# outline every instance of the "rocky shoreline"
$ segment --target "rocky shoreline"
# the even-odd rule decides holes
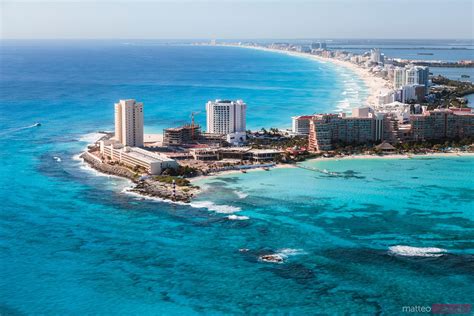
[[[155,180],[151,177],[143,179],[135,173],[127,168],[117,165],[112,165],[103,162],[97,157],[91,153],[86,151],[80,155],[80,158],[84,160],[92,168],[102,173],[122,177],[130,180],[134,183],[134,187],[129,190],[131,192],[136,193],[145,197],[150,197],[159,198],[176,202],[190,203],[192,199],[199,191],[199,187],[191,185],[187,186],[178,186],[176,185],[174,189],[172,184],[162,182]]]

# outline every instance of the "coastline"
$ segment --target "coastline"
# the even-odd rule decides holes
[[[277,53],[283,54],[296,57],[301,57],[314,60],[321,63],[329,62],[336,66],[343,67],[354,73],[364,82],[369,94],[363,105],[375,105],[377,102],[377,97],[380,93],[382,91],[386,89],[390,89],[392,86],[390,82],[382,78],[374,76],[368,69],[363,68],[347,61],[340,60],[333,58],[327,58],[306,53],[294,52],[255,46],[239,45],[220,45],[226,47],[237,47]]]
[[[339,161],[342,160],[361,160],[384,159],[396,159],[398,160],[403,159],[432,158],[464,157],[469,157],[474,158],[474,152],[449,152],[443,153],[412,154],[397,154],[375,155],[370,155],[366,154],[335,157],[321,157],[309,159],[303,162]],[[189,179],[191,183],[196,183],[206,179],[217,179],[220,177],[241,173],[239,170],[228,170],[191,178]],[[284,169],[301,168],[296,164],[278,164],[271,168],[270,173],[272,169]],[[251,169],[246,172],[260,172],[265,170],[259,169]]]

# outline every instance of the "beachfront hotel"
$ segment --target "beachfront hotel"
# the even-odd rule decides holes
[[[106,159],[112,161],[125,165],[131,168],[141,167],[147,172],[153,175],[160,175],[164,169],[175,169],[179,167],[176,161],[162,154],[154,153],[138,147],[129,147],[112,140],[99,141],[100,151],[101,155]]]
[[[207,102],[206,106],[207,126],[207,132],[215,134],[227,134],[245,132],[246,130],[246,113],[247,105],[241,100],[234,101],[226,100],[216,100]]]
[[[115,138],[117,141],[125,146],[143,147],[144,130],[143,127],[144,122],[143,109],[143,103],[131,99],[126,100],[121,100],[117,103],[115,103]]]
[[[474,113],[472,113],[470,108],[465,109],[455,108],[449,109],[438,109],[431,111],[425,111],[421,114],[410,116],[412,136],[413,141],[419,141],[443,139],[448,139],[470,137],[474,136]]]
[[[305,115],[307,116],[296,116],[292,117],[292,133],[296,134],[297,135],[308,135],[309,133],[309,127],[311,116]]]
[[[348,144],[371,144],[383,141],[394,143],[417,141],[453,139],[461,139],[467,137],[474,137],[474,114],[470,108],[464,109],[457,108],[428,110],[424,106],[422,114],[410,114],[410,106],[399,102],[395,102],[379,107],[354,109],[352,117],[347,117],[343,114],[322,114],[311,116],[308,143],[308,149],[313,152],[332,150],[337,143]]]
[[[321,114],[317,115],[314,115],[310,121],[309,144],[308,146],[310,151],[322,151],[331,150],[334,143],[370,143],[375,141],[376,129],[376,119],[373,117],[346,117],[342,114]]]

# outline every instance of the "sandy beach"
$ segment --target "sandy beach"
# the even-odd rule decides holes
[[[348,69],[357,75],[363,81],[369,92],[369,96],[366,100],[364,105],[375,105],[377,102],[377,97],[381,91],[392,88],[392,86],[390,82],[382,78],[374,76],[368,69],[366,69],[347,61],[344,61],[333,58],[327,58],[319,56],[312,55],[307,53],[303,53],[291,51],[285,51],[281,50],[262,47],[238,45],[234,45],[234,47],[240,47],[249,49],[253,49],[271,52],[275,52],[297,57],[309,58],[323,63],[328,62],[332,63],[337,66],[344,67]],[[227,44],[222,46],[228,46]]]
[[[337,157],[329,157],[327,158],[321,157],[307,160],[306,162],[333,161],[352,159],[366,160],[369,159],[403,159],[424,158],[422,157],[431,158],[454,157],[470,157],[474,158],[474,153],[468,152],[450,152],[448,153],[438,153],[416,154],[398,154],[376,155],[356,155]],[[210,179],[217,178],[228,175],[237,174],[242,172],[239,170],[227,170],[193,178],[189,178],[190,182],[194,184],[195,183],[205,179]],[[279,164],[270,168],[270,172],[275,169],[279,169],[298,168],[297,164]],[[262,172],[265,170],[259,168],[245,170],[248,172]]]

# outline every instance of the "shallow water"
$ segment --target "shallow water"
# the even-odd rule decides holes
[[[291,115],[336,109],[347,84],[355,85],[359,97],[366,92],[357,78],[344,77],[330,65],[272,53],[230,48],[145,45],[138,46],[109,42],[102,43],[78,42],[42,44],[23,42],[1,46],[0,89],[0,192],[1,196],[0,229],[0,313],[39,315],[106,314],[286,313],[342,312],[373,313],[379,310],[397,312],[401,302],[436,303],[473,301],[468,287],[472,282],[473,229],[472,220],[472,160],[466,158],[368,162],[325,162],[319,168],[342,173],[334,176],[295,169],[273,170],[228,176],[202,185],[208,188],[191,207],[147,200],[123,192],[130,183],[117,177],[102,176],[81,164],[76,155],[96,136],[96,130],[112,129],[113,113],[112,104],[120,98],[134,97],[145,102],[146,131],[159,132],[168,124],[189,120],[189,112],[203,108],[206,100],[216,98],[243,98],[249,105],[249,127],[256,128],[272,124],[288,126]],[[448,253],[438,258],[416,258],[388,255],[388,246],[440,247]],[[285,258],[283,265],[258,261],[259,255],[273,252]],[[31,127],[38,120],[42,127]]]

